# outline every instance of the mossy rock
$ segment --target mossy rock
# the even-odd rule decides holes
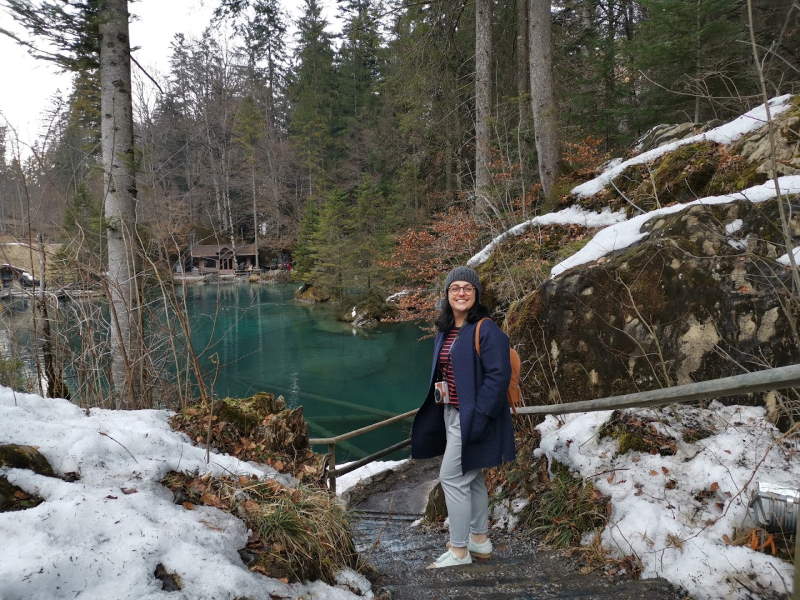
[[[535,289],[549,278],[550,271],[554,265],[576,252],[591,239],[594,230],[577,225],[547,225],[534,226],[519,236],[511,236],[496,247],[487,261],[477,267],[484,289],[481,302],[492,310],[503,310],[519,299],[530,290]]]
[[[677,450],[676,440],[659,432],[654,428],[652,420],[639,417],[631,413],[615,410],[605,424],[599,429],[599,439],[610,437],[618,441],[618,448],[617,455],[623,455],[631,451],[669,456],[676,454]]]
[[[595,209],[601,206],[624,211],[630,217],[638,213],[635,207],[647,211],[675,203],[685,203],[702,197],[733,193],[764,182],[768,178],[759,165],[738,154],[729,147],[708,141],[704,141],[680,146],[647,164],[631,165],[615,178],[613,182],[592,197],[586,198],[572,198],[576,203],[588,209]]]
[[[42,498],[29,494],[20,488],[12,484],[4,477],[0,475],[0,512],[9,512],[23,510],[37,506],[43,502]]]
[[[529,374],[523,379],[523,393],[528,405],[575,401],[634,392],[740,374],[742,364],[749,370],[765,368],[753,356],[776,366],[795,363],[800,358],[796,344],[791,341],[789,320],[781,290],[791,289],[790,272],[774,260],[783,253],[776,201],[753,203],[740,201],[711,206],[699,205],[648,221],[642,229],[650,234],[637,243],[592,263],[573,268],[509,305],[504,325]],[[763,394],[733,397],[730,402],[763,403]],[[725,227],[738,218],[743,221],[740,230],[730,234]],[[793,219],[791,227],[800,231],[800,214]]]
[[[324,303],[330,301],[331,297],[332,297],[330,293],[319,286],[308,284],[303,284],[297,291],[295,294],[295,299],[301,302],[308,303]]]
[[[424,517],[425,521],[436,524],[443,523],[447,516],[447,511],[444,493],[441,484],[437,483],[434,488],[430,491],[424,513]]]
[[[283,397],[261,392],[246,398],[233,398],[227,397],[215,403],[214,411],[220,419],[234,424],[240,429],[243,435],[250,435],[254,428],[261,424],[267,416],[278,413],[286,409],[286,403]]]
[[[207,402],[186,407],[173,416],[170,423],[173,428],[186,434],[195,442],[204,445],[209,442],[211,448],[243,460],[269,464],[281,472],[289,472],[302,481],[313,482],[319,478],[320,455],[313,454],[308,443],[308,427],[304,418],[302,406],[289,410],[283,397],[267,393],[259,393],[247,398],[226,398],[214,401],[213,406]]]
[[[7,445],[0,445],[0,467],[26,469],[31,470],[38,474],[51,477],[55,477],[55,473],[47,460],[35,447],[24,445],[9,444]]]

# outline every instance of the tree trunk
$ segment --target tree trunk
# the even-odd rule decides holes
[[[519,132],[529,132],[531,127],[530,82],[529,74],[528,13],[527,0],[517,0],[517,61],[516,78],[519,114]]]
[[[108,266],[107,279],[110,307],[112,367],[111,376],[115,404],[118,408],[133,407],[137,378],[134,372],[142,367],[136,355],[141,347],[139,340],[139,312],[134,249],[137,192],[134,168],[134,156],[128,14],[127,0],[105,0],[102,5],[99,29],[101,38],[100,61],[101,101],[101,135],[105,185],[104,211],[106,223]]]
[[[43,320],[42,351],[45,374],[48,383],[47,396],[53,398],[62,398],[69,399],[70,396],[63,379],[63,371],[59,357],[55,356],[53,336],[50,324],[46,291],[46,255],[43,235],[39,233],[37,239],[39,245],[40,261],[39,280],[39,305]]]
[[[251,180],[252,202],[253,215],[254,237],[254,243],[255,259],[254,266],[256,271],[260,270],[259,258],[258,229],[259,226],[257,217],[256,194],[255,162],[251,160]]]
[[[475,102],[476,122],[475,126],[476,144],[475,187],[476,201],[479,206],[487,204],[490,182],[489,164],[491,159],[490,149],[491,85],[492,37],[491,19],[492,19],[491,0],[475,0],[476,7],[475,78]]]
[[[551,32],[551,0],[529,0],[529,25],[530,71],[532,107],[540,179],[545,197],[550,197],[558,171],[559,161],[559,147],[557,109],[555,104],[552,71]]]
[[[532,152],[530,141],[532,125],[530,95],[528,26],[528,0],[516,0],[517,20],[516,55],[517,60],[516,71],[516,79],[518,110],[519,114],[517,135],[518,157],[522,179],[521,186],[521,194],[524,200],[525,192],[530,180],[530,174],[527,167],[529,157]],[[523,210],[526,205],[523,200]]]

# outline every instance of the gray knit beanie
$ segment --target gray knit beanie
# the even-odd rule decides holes
[[[446,277],[444,288],[444,295],[447,296],[449,286],[455,281],[464,281],[470,283],[475,287],[477,292],[476,303],[478,302],[482,292],[482,288],[480,282],[477,272],[471,268],[464,266],[458,266],[451,270]]]

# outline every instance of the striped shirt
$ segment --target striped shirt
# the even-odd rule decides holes
[[[439,372],[440,380],[446,380],[448,384],[449,403],[455,407],[458,407],[458,398],[453,367],[450,358],[450,352],[453,344],[458,336],[459,328],[452,328],[446,335],[438,356]]]

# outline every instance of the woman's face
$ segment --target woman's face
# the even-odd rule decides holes
[[[455,281],[448,287],[448,301],[453,311],[454,315],[466,314],[475,303],[476,299],[476,292],[473,285],[464,281]]]

